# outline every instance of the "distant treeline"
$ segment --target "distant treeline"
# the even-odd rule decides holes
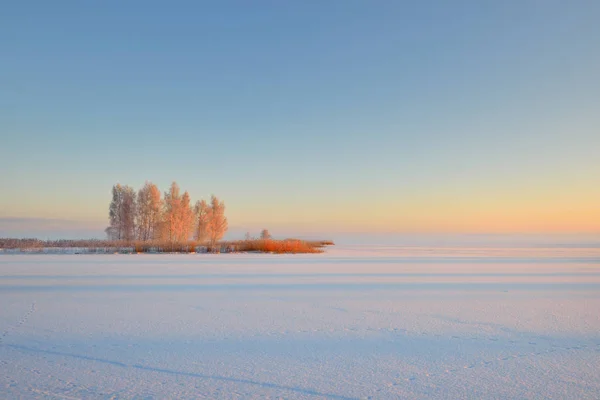
[[[118,253],[191,253],[214,252],[259,252],[282,253],[317,253],[322,252],[322,248],[327,245],[333,245],[333,241],[306,241],[295,239],[274,240],[270,239],[256,239],[222,242],[212,247],[196,241],[190,241],[183,243],[156,241],[137,241],[129,242],[109,240],[42,240],[31,238],[22,239],[8,238],[0,238],[0,250],[11,250],[15,252],[40,253],[48,252],[53,253],[76,253],[95,254]]]

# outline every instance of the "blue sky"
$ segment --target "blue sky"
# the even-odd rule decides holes
[[[130,2],[24,1],[3,5],[0,23],[0,138],[0,219],[22,218],[62,220],[100,232],[106,222],[111,185],[118,182],[138,188],[149,179],[165,190],[174,179],[197,200],[217,193],[226,203],[231,226],[241,231],[270,227],[271,231],[466,232],[600,232],[600,1],[406,2],[395,1],[201,2]]]

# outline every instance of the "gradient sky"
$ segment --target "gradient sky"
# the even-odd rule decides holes
[[[3,234],[18,234],[20,225],[50,223],[55,231],[77,227],[101,234],[107,220],[111,186],[118,182],[139,188],[148,179],[165,191],[173,179],[196,200],[216,194],[226,202],[230,226],[240,231],[269,227],[271,231],[380,232],[600,232],[600,1],[585,1],[263,1],[176,2],[132,1],[56,1],[5,1],[0,16],[0,225]]]

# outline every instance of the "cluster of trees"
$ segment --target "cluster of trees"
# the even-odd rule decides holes
[[[147,182],[137,193],[131,186],[117,184],[113,186],[109,214],[110,226],[105,230],[109,240],[128,241],[161,241],[171,243],[184,243],[192,238],[202,243],[209,243],[212,247],[223,237],[228,228],[224,202],[213,195],[209,204],[204,200],[198,201],[193,207],[187,191],[182,194],[177,183],[173,182],[168,190],[161,199],[161,193],[157,186],[151,182]]]

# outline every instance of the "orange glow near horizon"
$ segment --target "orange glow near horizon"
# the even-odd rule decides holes
[[[469,188],[454,186],[444,188],[432,187],[428,192],[396,193],[373,193],[371,197],[333,193],[328,196],[301,199],[282,197],[271,203],[261,202],[261,198],[240,199],[223,196],[230,227],[249,230],[263,228],[290,232],[321,231],[327,232],[420,233],[600,233],[600,184],[596,187],[570,185],[557,189],[559,181],[553,189],[550,185],[513,187],[478,186]],[[75,206],[50,202],[7,204],[3,209],[0,218],[12,217],[58,219],[100,229],[108,222],[108,199],[95,199],[89,202],[79,201]],[[51,225],[59,227],[61,222],[55,222]]]
[[[311,205],[302,211],[282,206],[276,208],[257,210],[252,214],[246,214],[244,210],[230,209],[230,221],[235,221],[242,225],[255,225],[297,227],[301,229],[334,229],[340,231],[383,232],[466,233],[591,233],[600,232],[600,195],[596,194],[584,197],[579,193],[563,193],[553,196],[508,196],[472,197],[467,199],[447,197],[415,198],[410,201],[374,200],[369,208],[357,201],[350,204],[331,204]]]

